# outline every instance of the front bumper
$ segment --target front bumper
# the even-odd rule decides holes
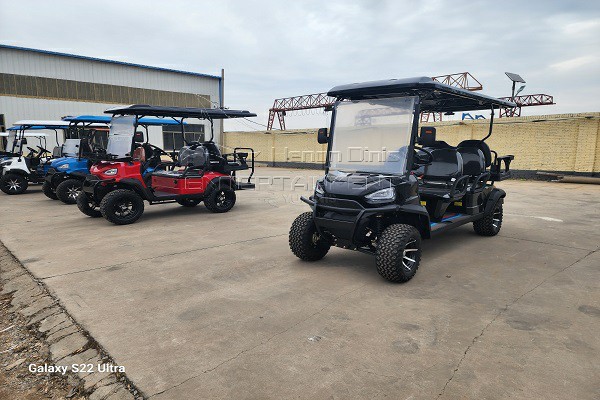
[[[45,182],[49,183],[54,190],[58,184],[64,180],[66,174],[62,172],[60,172],[53,168],[50,168],[47,172],[44,178]]]
[[[109,187],[111,183],[115,181],[114,179],[102,179],[94,175],[87,175],[83,182],[82,190],[88,197],[98,204],[99,204],[103,197],[110,191]]]
[[[366,208],[357,201],[345,199],[325,198],[316,199],[312,197],[308,199],[301,197],[301,200],[309,205],[313,210],[313,219],[318,230],[321,234],[326,233],[333,236],[337,239],[337,245],[343,247],[354,247],[357,243],[357,232],[363,231],[369,221],[369,217],[379,214],[391,213],[400,211],[400,206],[396,204],[385,205],[380,207]]]

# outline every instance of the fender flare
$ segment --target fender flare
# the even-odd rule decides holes
[[[503,189],[494,188],[488,196],[486,200],[484,212],[486,214],[492,212],[492,207],[497,203],[495,202],[500,201],[502,204],[504,200],[502,200],[506,197],[506,193]]]
[[[413,216],[415,220],[411,221],[410,225],[413,225],[421,234],[422,238],[426,239],[431,237],[430,224],[430,218],[426,208],[419,204],[406,204],[399,207],[399,212],[406,216],[407,215]]]
[[[12,174],[24,176],[26,178],[27,178],[32,174],[20,168],[15,168],[13,169],[5,169],[3,174],[1,175],[5,175]]]
[[[220,176],[212,179],[208,184],[205,191],[206,192],[213,189],[214,187],[219,186],[223,183],[224,183],[232,189],[235,190],[235,181],[232,177],[228,176]]]
[[[132,178],[124,178],[117,182],[114,182],[113,187],[117,189],[125,189],[132,190],[142,197],[144,199],[149,199],[152,198],[147,195],[149,190],[145,187],[143,185],[138,179]]]

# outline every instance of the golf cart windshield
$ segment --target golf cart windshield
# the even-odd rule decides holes
[[[16,138],[16,132],[14,131],[9,131],[8,134],[6,148],[6,150],[10,152],[14,152],[15,148]]]
[[[336,107],[332,147],[330,155],[330,169],[347,172],[364,172],[382,174],[403,174],[406,170],[406,162],[411,140],[411,135],[415,104],[417,97],[399,97],[391,98],[339,102]]]
[[[106,153],[120,158],[124,158],[130,156],[134,134],[135,134],[135,116],[117,116],[112,118],[111,123]]]
[[[62,155],[68,157],[77,157],[79,154],[80,139],[66,139],[62,149]]]

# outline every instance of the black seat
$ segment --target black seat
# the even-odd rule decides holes
[[[453,147],[444,141],[440,141],[436,140],[436,127],[421,127],[420,134],[418,140],[418,144],[428,149],[453,148]]]
[[[466,192],[469,176],[463,174],[463,162],[462,157],[459,152],[452,148],[442,148],[430,150],[433,157],[431,164],[425,166],[424,172],[419,181],[419,195],[428,202],[426,206],[432,220],[436,221],[442,218],[450,203],[462,199]]]
[[[179,178],[191,176],[201,176],[204,172],[207,165],[207,162],[210,158],[208,150],[205,146],[199,144],[195,144],[190,146],[183,146],[179,152],[179,159],[178,164],[182,169],[168,171],[162,170],[153,172],[152,176],[160,176],[174,178]]]
[[[489,147],[486,142],[479,140],[466,140],[459,143],[458,148],[475,148],[480,149],[484,157],[485,165],[485,169],[491,166],[492,160],[492,156],[491,151]]]
[[[475,177],[479,176],[481,173],[485,171],[485,159],[483,153],[480,149],[473,147],[459,147],[457,150],[461,156],[463,161],[463,175],[469,175]]]
[[[487,182],[490,178],[490,174],[487,169],[491,163],[491,152],[488,145],[484,142],[477,140],[467,140],[460,143],[458,149],[459,152],[463,158],[463,173],[470,176],[468,192],[472,193],[481,191],[485,187]]]

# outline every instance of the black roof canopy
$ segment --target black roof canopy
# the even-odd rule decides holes
[[[150,105],[137,104],[133,105],[110,108],[105,113],[116,115],[127,115],[146,116],[167,117],[186,118],[213,119],[225,119],[236,118],[255,117],[255,114],[245,110],[235,110],[215,108],[200,108],[178,107],[156,106]]]
[[[417,78],[395,79],[359,83],[337,86],[331,89],[327,94],[340,100],[358,100],[376,98],[410,96],[420,96],[420,112],[436,112],[467,111],[506,107],[517,107],[514,103],[474,92],[440,83],[428,77],[415,77]]]

